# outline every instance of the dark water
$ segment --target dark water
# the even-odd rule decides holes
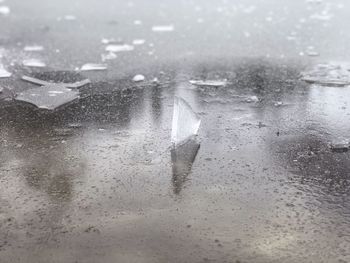
[[[24,73],[59,82],[73,82],[89,77],[93,83],[80,90],[81,99],[53,112],[46,112],[16,101],[2,100],[0,108],[0,262],[275,262],[350,262],[350,152],[334,153],[331,144],[349,141],[350,88],[309,85],[300,80],[301,72],[313,64],[346,58],[346,12],[349,8],[345,1],[329,2],[333,18],[301,26],[299,44],[288,44],[285,38],[300,20],[327,8],[327,2],[316,4],[295,1],[282,4],[276,1],[250,1],[242,5],[224,1],[216,3],[193,1],[188,2],[156,1],[147,4],[143,1],[126,2],[96,1],[57,2],[12,0],[2,4],[11,6],[11,13],[7,18],[0,17],[1,45],[6,51],[2,61],[14,75],[11,79],[2,79],[0,85],[9,89],[1,95],[3,99],[34,86],[18,79]],[[176,159],[170,148],[171,121],[174,95],[183,97],[203,119],[199,135],[200,147],[189,169],[182,154]],[[122,37],[127,43],[138,37],[155,43],[154,48],[147,45],[128,53],[118,54],[118,59],[108,62],[108,71],[87,73],[55,72],[61,70],[71,70],[89,62],[99,62],[103,47],[101,37]],[[27,70],[17,63],[29,54],[21,51],[24,44],[42,44],[46,49],[36,55],[43,58],[48,65],[47,69]],[[229,83],[225,88],[196,87],[189,84],[190,79],[227,79]],[[154,36],[149,27],[158,24],[175,24],[175,31]],[[299,56],[311,44],[321,53],[319,57]],[[131,82],[135,74],[144,74],[147,81],[137,84]],[[77,21],[57,21],[57,16],[76,15]],[[235,35],[238,29],[251,32],[251,39]],[[136,29],[133,20],[143,20],[142,29]],[[155,76],[159,79],[159,85],[150,82]],[[252,5],[257,7],[253,13],[248,9]],[[174,160],[179,161],[178,166],[171,166]],[[251,102],[254,95],[260,100]],[[154,49],[154,55],[147,54]]]

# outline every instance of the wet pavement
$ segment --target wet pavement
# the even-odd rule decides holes
[[[0,17],[0,46],[4,48],[2,63],[14,76],[1,79],[0,108],[0,262],[58,262],[320,262],[350,262],[350,151],[346,150],[349,141],[350,95],[345,68],[341,76],[326,73],[310,84],[302,80],[303,72],[311,72],[315,65],[349,59],[347,50],[346,11],[350,10],[347,2],[294,1],[283,6],[275,1],[250,1],[245,6],[224,1],[217,3],[197,1],[168,1],[112,3],[108,1],[102,6],[99,1],[51,2],[40,0],[23,1],[9,0],[1,4],[11,7],[11,13],[6,17]],[[89,78],[92,83],[79,89],[79,98],[52,112],[14,99],[17,95],[38,87],[20,79],[25,74],[45,81],[72,83]],[[184,98],[201,118],[198,142],[176,152],[171,149],[171,130],[174,96]],[[108,70],[95,72],[79,72],[74,70],[88,63],[102,63],[100,55],[106,51],[101,38],[121,38],[129,44],[134,39],[147,39],[140,49],[118,53],[116,59],[107,61]],[[22,60],[39,57],[46,63],[46,68],[23,68]],[[24,45],[41,44],[46,48],[34,56],[23,51]],[[191,85],[192,80],[224,81],[225,85]],[[173,32],[152,32],[152,26],[173,26]],[[134,82],[133,77],[139,74],[145,75],[145,81]],[[344,150],[334,151],[334,145],[341,145]],[[239,28],[240,36],[234,34]]]

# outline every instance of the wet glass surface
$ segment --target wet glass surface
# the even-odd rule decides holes
[[[79,1],[29,1],[9,0],[0,4],[11,7],[11,13],[0,19],[0,45],[3,49],[1,63],[15,76],[1,80],[0,105],[0,262],[288,262],[350,262],[350,151],[334,152],[332,145],[349,145],[350,113],[349,103],[350,91],[348,85],[329,85],[329,80],[344,80],[347,69],[342,70],[341,77],[326,70],[316,82],[308,83],[302,80],[303,74],[324,63],[334,65],[335,61],[349,59],[346,44],[348,39],[347,16],[350,7],[346,1],[331,2],[323,1],[250,1],[235,5],[230,1],[164,1],[102,2],[93,0]],[[35,85],[20,80],[23,74],[58,83],[72,83],[89,78],[92,83],[79,89],[79,99],[55,111],[44,111],[15,100],[16,94],[33,89]],[[202,120],[197,142],[182,154],[171,150],[171,131],[174,95],[185,99]],[[117,53],[117,59],[107,60],[108,70],[95,72],[76,72],[85,63],[101,63],[106,44],[100,43],[103,38],[115,38],[112,43],[131,43],[135,39],[146,39],[145,43],[131,51]],[[22,61],[30,57],[43,59],[48,66],[42,69],[22,67]],[[44,45],[44,50],[33,56],[23,51],[24,45]],[[225,81],[225,85],[191,85],[192,80]],[[136,82],[132,79],[141,73],[146,80]],[[163,30],[151,31],[154,26],[163,26]]]

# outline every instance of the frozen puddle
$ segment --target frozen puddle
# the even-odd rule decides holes
[[[195,113],[191,107],[184,99],[175,96],[174,103],[174,108],[173,115],[172,128],[171,141],[173,146],[176,147],[186,142],[197,135],[201,122],[199,116]]]
[[[346,63],[332,63],[328,64],[319,64],[309,71],[301,73],[302,76],[301,79],[308,83],[329,86],[345,86],[350,85],[350,64]]]
[[[79,91],[72,90],[62,85],[56,84],[51,84],[53,85],[44,86],[28,90],[18,94],[15,99],[16,101],[23,102],[33,105],[41,109],[54,110],[75,100],[79,99]]]

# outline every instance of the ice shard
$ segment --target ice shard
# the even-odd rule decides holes
[[[26,46],[24,47],[24,51],[29,52],[39,52],[44,50],[44,47],[39,45],[34,45],[32,46]]]
[[[52,85],[43,86],[28,90],[18,94],[15,98],[16,101],[27,103],[37,107],[37,108],[42,109],[51,110],[55,110],[60,107],[78,99],[79,99],[79,91],[69,89],[65,86],[57,84],[50,84]]]
[[[42,86],[45,86],[55,84],[63,86],[70,89],[78,89],[82,87],[91,83],[92,82],[88,79],[87,79],[73,83],[55,83],[42,80],[28,76],[22,76],[22,80],[26,81],[30,83]]]
[[[334,87],[344,87],[350,85],[350,65],[347,63],[340,63],[332,62],[334,63],[320,64],[316,65],[314,68],[309,71],[301,73],[301,79],[306,82],[311,84],[315,84],[323,86]]]
[[[23,62],[22,62],[24,66],[29,67],[34,67],[41,68],[46,67],[46,64],[42,61],[38,59],[25,59],[27,60],[23,60]]]
[[[185,143],[192,138],[194,138],[198,133],[201,121],[197,114],[193,110],[189,104],[183,99],[175,96],[174,103],[174,108],[173,115],[172,128],[171,141],[174,148],[180,145]]]
[[[125,52],[132,51],[134,50],[134,46],[126,44],[111,44],[107,46],[106,45],[105,51],[110,52],[116,53],[117,52]]]
[[[4,69],[0,63],[0,78],[7,78],[12,76],[12,73],[8,72],[5,68]]]
[[[189,83],[195,86],[199,86],[214,87],[224,87],[228,84],[227,80],[190,80]]]
[[[153,32],[169,32],[174,31],[175,28],[174,25],[155,25],[157,26],[153,26],[152,29]]]
[[[80,70],[83,71],[97,71],[106,70],[108,65],[104,64],[88,63],[82,66]]]

